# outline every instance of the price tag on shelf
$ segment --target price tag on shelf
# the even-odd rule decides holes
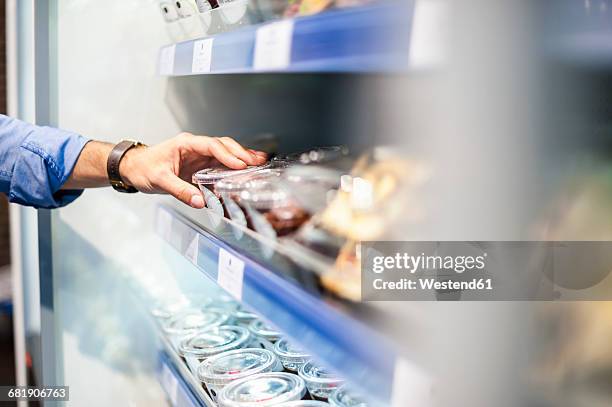
[[[195,41],[193,45],[192,66],[192,73],[196,74],[199,73],[206,73],[210,72],[212,59],[213,38],[208,38],[201,40]]]
[[[178,391],[178,380],[170,369],[167,365],[163,365],[161,377],[161,382],[162,386],[165,390],[172,404],[172,405],[176,405],[177,401]]]
[[[162,48],[160,52],[159,67],[159,74],[163,76],[168,76],[173,74],[174,68],[174,61],[175,57],[176,45],[173,45]]]
[[[289,66],[291,59],[291,49],[294,23],[293,20],[284,20],[265,25],[259,28],[256,33],[254,54],[253,67],[256,70],[275,70],[284,69]]]
[[[239,301],[242,299],[243,277],[245,264],[244,262],[222,248],[219,249],[218,270],[218,274],[217,281],[219,285]]]
[[[189,245],[186,250],[185,257],[195,265],[197,266],[198,264],[199,246],[199,235],[200,234],[196,233],[195,234]]]

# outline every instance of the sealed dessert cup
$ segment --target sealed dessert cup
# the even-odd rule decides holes
[[[258,319],[256,319],[249,324],[249,329],[254,336],[261,339],[274,343],[280,338],[282,334],[268,326],[262,321]]]
[[[238,199],[238,203],[245,207],[250,222],[250,226],[258,232],[268,237],[283,236],[293,232],[309,219],[309,214],[302,208],[297,203],[292,197],[291,191],[284,187],[278,176],[269,176],[265,178],[261,175],[258,179],[251,182],[249,187],[241,191]],[[265,224],[266,221],[273,230],[275,236],[268,236],[270,232]],[[253,216],[253,211],[260,213],[264,217]],[[268,170],[272,173],[278,170]]]
[[[328,401],[331,406],[336,407],[367,407],[367,403],[353,393],[348,390],[347,386],[342,386],[334,391],[329,397]]]
[[[298,373],[299,375],[305,382],[309,392],[313,399],[322,400],[327,400],[330,395],[339,387],[343,384],[343,380],[334,375],[334,374],[310,361],[301,366]]]
[[[297,373],[300,367],[310,359],[310,355],[309,355],[300,349],[293,346],[290,343],[286,338],[282,338],[275,343],[274,348],[274,352],[279,359],[286,370],[291,373]]]
[[[265,349],[245,348],[222,353],[207,359],[199,365],[196,374],[197,378],[203,383],[215,402],[219,394],[224,387],[233,382],[256,374],[283,370],[281,364],[273,353]]]
[[[248,328],[251,323],[258,318],[257,314],[241,308],[233,312],[232,317],[235,324],[241,326]]]
[[[178,349],[179,355],[183,357],[187,363],[191,371],[195,374],[199,365],[203,360],[221,353],[232,350],[246,347],[250,342],[250,333],[246,328],[242,327],[227,325],[202,330],[188,337],[181,342]]]
[[[310,213],[317,213],[325,208],[333,198],[340,186],[341,178],[343,173],[338,170],[318,165],[295,165],[286,169],[283,173],[280,181],[285,189],[292,191],[292,197],[300,206]]]
[[[219,194],[215,194],[214,185],[219,181],[228,177],[251,173],[269,167],[269,163],[258,166],[250,166],[241,170],[233,170],[223,166],[219,166],[203,169],[193,174],[192,178],[192,182],[198,185],[204,196],[205,202],[207,207],[223,214],[222,206]]]
[[[215,298],[210,298],[204,301],[202,305],[202,310],[221,310],[225,311],[230,315],[237,310],[240,309],[240,303],[236,301],[231,297],[227,295],[221,295]]]
[[[328,146],[326,147],[320,147],[296,153],[282,154],[277,155],[271,159],[271,163],[272,167],[285,167],[294,165],[317,164],[327,163],[338,159],[347,155],[349,150],[344,146]]]
[[[227,314],[216,310],[204,311],[196,309],[191,309],[179,313],[170,318],[163,328],[175,350],[178,350],[180,344],[183,340],[201,330],[226,324],[228,320]]]
[[[218,396],[218,403],[219,407],[260,407],[276,405],[284,402],[301,400],[304,396],[306,392],[304,381],[297,375],[281,372],[271,372],[258,374],[239,380],[233,382],[225,387]]]
[[[151,314],[162,323],[169,320],[173,316],[182,311],[190,307],[190,303],[186,299],[177,300],[163,301],[157,302],[151,310]]]
[[[297,400],[299,401],[285,402],[287,403],[278,404],[277,407],[329,407],[329,404],[325,402],[316,400]]]

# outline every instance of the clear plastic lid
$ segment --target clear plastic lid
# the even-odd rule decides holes
[[[285,166],[297,164],[304,164],[323,163],[332,161],[348,154],[348,148],[345,146],[328,146],[326,147],[320,147],[296,153],[282,154],[276,156],[271,160],[272,166]]]
[[[190,334],[200,330],[225,324],[228,320],[228,315],[222,312],[214,310],[204,311],[195,309],[182,312],[172,317],[164,327],[164,329],[168,334],[185,335]]]
[[[343,380],[339,378],[328,370],[327,369],[317,365],[311,361],[309,361],[300,367],[298,375],[305,380],[309,388],[325,387],[328,388],[332,385],[336,385],[338,386],[342,384]]]
[[[215,298],[210,298],[204,301],[202,305],[202,310],[223,310],[229,313],[232,313],[240,308],[240,303],[236,301],[231,297],[227,295],[221,295]]]
[[[241,179],[230,180],[235,183],[236,189],[236,198],[239,203],[248,205],[256,209],[263,210],[267,210],[275,208],[286,207],[292,203],[291,197],[291,193],[281,182],[281,176],[282,172],[278,169],[268,169],[249,176],[240,177]],[[237,185],[241,186],[238,191]]]
[[[313,400],[297,400],[299,401],[285,402],[287,403],[278,404],[277,407],[329,407],[329,404],[325,402],[321,401]]]
[[[281,184],[287,189],[291,191],[293,199],[302,207],[312,213],[318,212],[327,206],[340,186],[342,172],[330,168],[319,166],[296,165],[291,167],[284,171],[281,180]]]
[[[330,405],[336,407],[368,407],[367,403],[357,396],[353,394],[348,390],[346,386],[342,386],[332,393],[328,400]]]
[[[179,299],[175,300],[170,300],[158,302],[156,303],[150,313],[155,317],[159,319],[169,319],[174,315],[190,307],[190,303],[185,299]]]
[[[192,356],[200,358],[206,358],[227,351],[245,347],[250,341],[250,332],[244,327],[226,325],[226,326],[215,327],[198,332],[181,342],[178,353],[182,356]]]
[[[236,407],[267,406],[276,405],[283,402],[300,400],[304,396],[306,391],[304,381],[299,377],[293,374],[273,372],[254,375],[234,382],[224,388],[219,397],[219,407]]]
[[[224,166],[219,166],[203,169],[193,174],[192,179],[193,183],[200,185],[210,185],[214,184],[220,180],[232,176],[236,176],[246,174],[264,169],[270,167],[270,162],[259,166],[248,166],[247,168],[239,170],[234,170]]]
[[[219,180],[215,185],[215,191],[220,194],[226,193],[233,194],[238,193],[244,190],[258,189],[270,182],[269,180],[278,179],[282,173],[280,169],[265,168],[260,170],[237,175]]]
[[[263,338],[269,341],[274,342],[281,337],[281,333],[273,329],[268,326],[261,320],[258,319],[251,322],[249,326],[249,330],[255,335]]]
[[[276,342],[274,347],[274,351],[281,361],[286,362],[295,363],[299,364],[304,363],[310,359],[310,355],[306,353],[300,349],[291,345],[289,341],[285,337]]]
[[[206,360],[198,367],[197,374],[198,378],[203,382],[208,384],[224,386],[233,381],[247,377],[255,374],[281,370],[279,363],[275,355],[269,350],[257,348],[245,348],[221,353]]]
[[[254,320],[258,318],[257,314],[254,313],[244,309],[237,309],[232,315],[232,316],[237,323],[250,323]]]

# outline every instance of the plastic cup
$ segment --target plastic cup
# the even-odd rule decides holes
[[[254,406],[261,407],[276,405],[284,402],[301,400],[304,396],[306,392],[304,381],[298,376],[292,374],[281,372],[271,372],[258,374],[239,380],[233,382],[225,387],[218,396],[218,403],[219,407],[250,407]]]
[[[305,382],[309,392],[313,399],[323,400],[327,400],[334,391],[343,384],[344,381],[333,374],[326,369],[321,367],[310,361],[301,366],[298,373],[299,375]]]

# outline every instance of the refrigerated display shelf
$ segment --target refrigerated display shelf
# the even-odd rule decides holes
[[[217,73],[282,72],[379,72],[402,71],[408,69],[408,56],[413,8],[411,1],[403,1],[331,11],[316,15],[272,22],[243,28],[232,32],[223,33],[203,39],[196,39],[166,46],[161,49],[159,55],[159,73],[164,76],[178,76]],[[203,42],[212,39],[212,46]]]
[[[167,395],[172,407],[216,407],[216,405],[204,391],[200,385],[191,374],[185,365],[171,348],[166,341],[164,350],[160,351],[159,359],[158,378],[161,385]]]
[[[388,339],[340,308],[333,305],[326,296],[310,289],[296,278],[296,272],[282,269],[284,263],[277,261],[265,264],[236,246],[228,244],[233,234],[231,222],[217,216],[209,210],[176,209],[162,204],[157,211],[156,228],[157,234],[192,263],[207,277],[231,294],[247,308],[254,311],[320,361],[357,386],[374,401],[390,404],[397,354],[393,345]]]

